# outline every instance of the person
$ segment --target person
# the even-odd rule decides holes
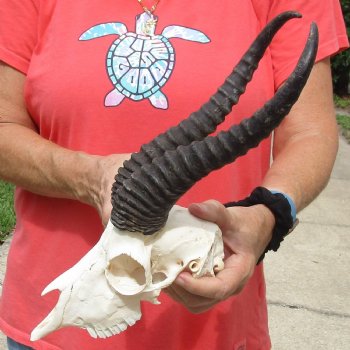
[[[244,198],[258,185],[288,194],[299,211],[309,204],[326,185],[336,156],[338,135],[333,109],[330,64],[330,56],[347,47],[348,43],[338,0],[283,1],[220,1],[220,5],[196,0],[190,2],[170,0],[152,1],[126,0],[88,1],[22,0],[0,0],[0,178],[16,184],[15,205],[17,222],[10,250],[0,305],[0,328],[9,338],[9,349],[72,350],[117,349],[270,349],[263,265],[256,263],[270,240],[276,218],[265,205],[225,208],[221,203]],[[98,240],[111,213],[110,192],[117,170],[141,145],[180,121],[205,102],[220,84],[266,23],[278,14],[287,10],[298,10],[304,18],[290,20],[276,35],[239,103],[219,129],[224,129],[250,115],[267,101],[284,82],[294,67],[304,45],[311,22],[315,21],[319,26],[320,40],[316,63],[302,94],[290,113],[275,132],[273,142],[270,137],[242,158],[203,179],[179,200],[181,205],[190,207],[192,214],[218,224],[223,232],[226,254],[223,278],[194,279],[186,273],[181,274],[170,288],[160,296],[161,306],[143,303],[141,320],[121,334],[105,339],[93,339],[82,329],[69,327],[61,329],[35,342],[30,342],[30,333],[55,305],[59,294],[53,292],[41,298],[41,292],[49,282],[76,263]],[[135,16],[143,12],[140,4],[157,14],[156,35],[169,25],[179,25],[204,33],[210,40],[202,43],[174,38],[169,39],[174,48],[174,66],[156,101],[145,96],[138,100],[115,92],[105,60],[107,53],[118,45],[119,34],[113,31],[89,41],[79,39],[90,27],[105,23],[135,32]],[[128,63],[118,57],[119,69],[127,69]],[[270,150],[272,145],[274,161],[270,167]]]

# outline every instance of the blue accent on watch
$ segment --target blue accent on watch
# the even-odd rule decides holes
[[[291,215],[293,219],[293,223],[295,223],[297,219],[296,214],[296,206],[294,202],[291,197],[287,194],[277,190],[270,190],[271,193],[276,194],[280,194],[284,196],[287,199],[291,209]]]

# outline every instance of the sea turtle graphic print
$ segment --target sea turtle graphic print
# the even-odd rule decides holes
[[[154,107],[162,109],[168,109],[168,103],[167,98],[160,90],[168,80],[174,68],[175,60],[175,55],[173,47],[168,39],[173,38],[178,38],[201,43],[208,43],[210,40],[205,34],[197,30],[177,25],[168,26],[158,35],[154,35],[157,19],[158,18],[150,13],[144,12],[136,17],[136,33],[132,32],[128,32],[127,27],[122,23],[117,22],[113,23],[106,23],[95,25],[86,31],[80,36],[79,40],[89,40],[109,35],[119,35],[119,38],[112,43],[107,53],[106,62],[107,73],[114,87],[114,89],[105,96],[105,106],[116,106],[120,104],[125,97],[135,101],[139,101],[148,98],[150,102]]]

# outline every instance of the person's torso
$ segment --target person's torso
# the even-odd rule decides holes
[[[28,109],[42,136],[64,147],[93,154],[101,154],[135,152],[144,143],[185,118],[202,105],[225,79],[260,31],[261,25],[250,2],[224,1],[218,5],[198,0],[188,1],[161,0],[154,14],[158,17],[155,32],[162,39],[154,42],[142,38],[135,33],[136,15],[143,12],[137,0],[77,1],[61,1],[48,0],[39,2],[38,42],[30,64],[25,92]],[[29,276],[32,281],[24,292],[15,286],[13,277],[9,277],[3,300],[3,306],[18,308],[17,302],[27,304],[26,309],[17,321],[7,314],[9,320],[29,333],[55,304],[56,296],[51,294],[42,298],[40,293],[47,283],[78,261],[99,238],[102,228],[97,214],[88,206],[68,200],[41,197],[19,189],[16,198],[18,223],[9,264],[10,274],[18,268],[16,257],[20,254],[26,264],[16,276]],[[204,315],[192,316],[165,297],[162,306],[146,305],[142,320],[121,335],[104,340],[93,340],[81,329],[63,329],[47,337],[48,341],[65,350],[78,349],[84,343],[84,350],[103,348],[107,350],[117,347],[125,349],[139,348],[141,333],[143,349],[237,349],[250,337],[268,345],[263,277],[260,269],[240,297],[221,304],[216,310]],[[268,168],[270,144],[268,140],[231,165],[211,174],[192,189],[180,201],[181,205],[213,198],[223,202],[243,197],[254,187],[258,185]],[[251,115],[273,95],[274,85],[270,56],[268,50],[238,105],[218,129],[225,129]],[[209,42],[199,42],[202,34],[209,38]],[[58,349],[43,344],[41,349]],[[176,37],[171,35],[171,30],[180,33]]]

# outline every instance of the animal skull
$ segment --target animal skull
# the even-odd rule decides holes
[[[140,301],[145,300],[155,304],[159,303],[157,299],[162,289],[167,287],[173,282],[180,272],[187,269],[196,277],[207,275],[214,276],[216,272],[223,268],[223,246],[221,232],[216,225],[194,217],[184,208],[175,205],[170,213],[166,226],[156,234],[148,236],[135,232],[122,231],[116,228],[109,222],[98,243],[75,265],[53,281],[43,290],[43,295],[57,288],[61,292],[57,304],[49,314],[33,331],[31,335],[31,341],[40,339],[55,330],[67,326],[76,326],[86,329],[92,337],[105,338],[122,332],[141,318]]]

